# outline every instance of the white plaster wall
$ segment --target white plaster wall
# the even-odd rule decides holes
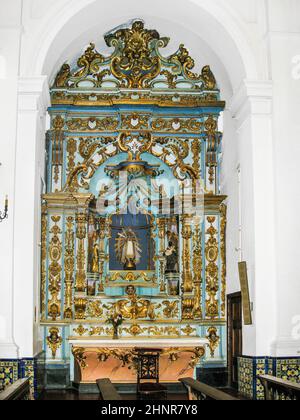
[[[275,7],[281,7],[281,16],[275,13],[273,2],[269,2],[270,17],[269,21],[270,33],[270,49],[272,64],[272,75],[274,83],[274,115],[273,122],[274,132],[275,184],[276,214],[277,294],[277,329],[276,340],[273,344],[273,353],[278,356],[295,355],[300,355],[300,334],[293,334],[293,330],[299,322],[300,308],[300,248],[298,244],[298,239],[300,235],[300,224],[299,220],[300,208],[300,190],[299,186],[300,172],[299,158],[300,154],[300,121],[299,117],[300,107],[300,13],[300,2],[293,0],[274,0]]]
[[[294,217],[298,214],[300,205],[298,190],[299,166],[297,156],[299,149],[296,139],[299,132],[299,81],[291,78],[291,61],[294,54],[299,54],[299,2],[295,0],[177,0],[151,1],[137,0],[103,2],[98,0],[16,0],[12,2],[0,0],[0,55],[7,61],[10,79],[1,80],[0,113],[2,122],[0,182],[0,203],[8,192],[11,203],[9,220],[1,224],[0,263],[0,294],[6,297],[0,308],[0,342],[9,343],[15,341],[21,347],[21,357],[30,357],[39,350],[34,307],[38,308],[39,224],[39,197],[43,167],[43,134],[47,87],[43,87],[41,76],[45,75],[51,80],[62,63],[80,52],[85,44],[93,39],[100,48],[104,47],[102,33],[134,17],[144,18],[148,25],[171,37],[170,52],[181,42],[186,42],[199,66],[207,63],[211,64],[220,84],[223,96],[229,103],[224,118],[224,137],[222,191],[228,195],[228,293],[239,291],[237,264],[241,254],[235,250],[239,247],[239,219],[242,219],[242,258],[248,261],[251,298],[254,304],[254,326],[244,328],[244,354],[270,354],[271,344],[280,340],[291,341],[291,317],[299,311],[300,284],[298,277],[300,260],[297,245],[298,223],[295,229]],[[266,112],[261,108],[270,105],[270,96],[264,97],[264,85],[255,88],[255,94],[241,93],[245,81],[268,81],[272,76],[274,81],[274,111]],[[238,164],[241,168],[241,215],[238,211],[239,205],[237,174]],[[234,113],[230,106],[232,95],[239,100]],[[288,351],[297,353],[297,345]],[[18,88],[22,106],[17,101]],[[21,56],[19,61],[19,42],[21,41]],[[19,207],[13,207],[15,196]],[[4,355],[0,344],[0,359]]]
[[[0,228],[0,294],[1,298],[0,313],[0,353],[2,357],[18,357],[18,350],[15,344],[13,329],[13,311],[14,271],[13,257],[14,249],[14,232],[15,174],[16,132],[17,110],[17,86],[19,63],[20,40],[21,32],[21,1],[17,0],[13,2],[0,2],[0,54],[2,58],[2,63],[6,68],[6,74],[2,74],[0,81],[0,117],[1,125],[0,148],[1,152],[0,157],[0,209],[4,210],[4,201],[6,193],[9,197],[9,219],[1,223]]]

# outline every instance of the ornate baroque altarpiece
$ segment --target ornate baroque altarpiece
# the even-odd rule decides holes
[[[102,55],[91,43],[75,63],[62,65],[51,89],[51,128],[47,134],[47,190],[43,197],[42,210],[41,307],[41,320],[48,366],[71,365],[71,380],[89,382],[104,375],[118,382],[134,380],[135,347],[149,346],[162,349],[162,380],[169,381],[192,374],[196,366],[214,363],[225,366],[225,336],[226,256],[225,244],[226,216],[225,196],[219,195],[219,160],[222,136],[218,129],[220,115],[224,108],[215,78],[208,65],[198,75],[194,71],[195,63],[183,45],[172,55],[165,57],[162,52],[170,40],[163,38],[154,30],[148,30],[141,21],[134,21],[130,27],[121,27],[106,35],[104,39],[112,54]],[[121,324],[114,328],[115,319]]]

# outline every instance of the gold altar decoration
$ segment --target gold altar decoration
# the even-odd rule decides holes
[[[74,302],[75,312],[75,319],[77,319],[82,320],[86,318],[86,311],[87,303],[87,299],[83,298],[75,298]]]
[[[193,272],[194,276],[193,280],[195,293],[194,291],[195,296],[193,312],[195,319],[202,319],[202,249],[201,242],[202,238],[201,231],[200,220],[195,219],[195,223],[193,237]]]
[[[221,218],[220,231],[220,248],[222,268],[221,271],[221,314],[224,319],[226,315],[226,236],[227,214],[227,207],[225,204],[221,204],[220,209]]]
[[[200,167],[201,147],[201,143],[199,139],[200,138],[197,138],[193,140],[191,149],[193,156],[193,166],[194,175],[196,180],[200,180],[201,172]]]
[[[84,369],[88,367],[88,365],[86,363],[85,349],[83,348],[72,348],[72,353],[75,359],[78,363],[82,369]]]
[[[177,132],[184,133],[200,133],[202,128],[202,123],[197,120],[198,119],[192,118],[187,119],[185,118],[172,118],[168,119],[164,118],[158,118],[153,120],[151,124],[151,128],[154,132],[158,132],[179,133]]]
[[[73,279],[74,267],[75,263],[74,258],[74,218],[70,216],[66,220],[67,226],[67,230],[65,236],[65,290],[64,315],[65,319],[72,319],[73,315],[73,311],[72,304],[73,306],[72,297],[72,292],[74,280]]]
[[[135,130],[133,131],[140,130],[148,130],[149,128],[149,124],[150,116],[141,114],[139,113],[131,113],[133,114],[126,115],[122,115],[121,118],[121,128],[124,130]]]
[[[183,297],[182,300],[182,319],[185,320],[192,320],[193,318],[193,312],[195,301],[194,297]]]
[[[114,313],[119,314],[125,319],[129,319],[134,320],[148,318],[153,321],[156,317],[155,312],[156,305],[151,302],[151,300],[140,298],[136,295],[135,289],[132,285],[127,287],[128,293],[128,299],[123,299],[113,303],[105,305],[106,308]]]
[[[148,152],[157,157],[164,163],[171,168],[176,179],[183,182],[186,178],[195,179],[199,179],[200,169],[199,164],[200,156],[194,160],[192,165],[185,162],[192,148],[194,156],[197,150],[201,151],[200,145],[194,141],[191,145],[189,139],[174,137],[154,137],[148,132],[143,132],[139,133],[139,137],[144,143],[136,156],[132,155],[129,144],[132,140],[130,132],[123,132],[117,137],[85,138],[81,138],[78,150],[80,155],[83,160],[74,167],[68,174],[66,184],[63,189],[66,193],[69,192],[76,193],[81,188],[88,190],[90,181],[98,168],[102,165],[110,158],[115,156],[121,152],[125,152],[129,153],[128,160],[139,160],[142,153]],[[141,170],[141,166],[131,166],[132,170],[136,169]],[[69,165],[72,158],[69,153]],[[156,173],[152,168],[151,173]],[[115,169],[111,167],[112,172]]]
[[[62,232],[58,224],[62,218],[59,216],[52,216],[51,219],[54,224],[50,231],[52,235],[49,247],[49,258],[51,262],[49,266],[49,291],[51,294],[51,298],[48,304],[48,314],[54,322],[61,314],[61,299],[60,301],[59,296],[61,289],[61,276],[62,268],[60,262],[62,254],[62,244],[60,238]]]
[[[80,348],[72,347],[72,353],[75,359],[78,363],[81,369],[85,370],[88,366],[86,362],[88,353],[97,353],[97,357],[98,361],[103,363],[107,361],[109,357],[115,358],[121,361],[123,367],[127,367],[129,369],[135,369],[138,353],[135,348],[124,348],[120,349],[116,348],[86,348],[80,347]],[[160,357],[165,355],[169,356],[169,360],[171,363],[176,361],[181,353],[191,353],[192,356],[188,366],[191,368],[195,368],[201,359],[205,354],[205,347],[171,347],[169,348],[164,348],[161,350]]]
[[[87,314],[89,318],[96,319],[101,319],[103,316],[104,311],[103,310],[102,305],[100,301],[93,300],[88,302]]]
[[[66,122],[69,131],[76,131],[74,132],[82,131],[80,132],[89,131],[106,131],[106,132],[110,131],[115,132],[119,125],[119,122],[117,118],[110,117],[98,118],[91,117],[89,118],[74,118]]]
[[[209,236],[205,246],[205,255],[207,263],[206,268],[206,290],[208,297],[206,301],[206,317],[212,319],[217,318],[219,314],[218,300],[217,300],[216,296],[219,290],[218,277],[218,266],[216,263],[219,255],[219,251],[218,244],[216,236],[218,232],[214,226],[215,220],[216,222],[216,217],[207,217],[207,221],[210,225],[206,232]]]
[[[62,341],[62,337],[59,336],[59,329],[55,327],[51,328],[50,328],[49,332],[49,336],[47,338],[47,343],[52,353],[52,358],[54,359],[56,358],[56,354],[58,349],[61,345],[63,340]]]
[[[45,319],[46,315],[46,284],[47,268],[46,269],[47,250],[47,209],[45,205],[42,206],[41,230],[41,313],[42,319]]]
[[[184,81],[192,88],[206,93],[205,98],[216,98],[213,93],[218,92],[215,78],[208,65],[204,67],[201,74],[196,74],[191,71],[195,68],[195,63],[184,45],[180,45],[177,52],[166,58],[160,54],[159,48],[166,48],[169,42],[169,38],[161,38],[157,31],[145,29],[143,21],[134,21],[131,28],[119,29],[115,32],[105,36],[105,40],[107,45],[116,49],[110,57],[105,57],[95,49],[95,44],[91,43],[77,62],[78,68],[72,71],[70,66],[66,63],[61,67],[54,82],[53,91],[57,93],[56,98],[61,98],[59,94],[64,88],[75,89],[87,84],[94,89],[99,89],[105,86],[105,82],[109,82],[119,89],[146,89],[155,87],[155,80],[159,78],[165,84],[168,89],[180,90],[180,84]]]
[[[218,335],[218,331],[216,327],[210,327],[207,332],[207,336],[206,337],[209,341],[209,346],[212,359],[213,357],[214,359],[216,349],[218,348],[220,342],[220,338]]]
[[[191,248],[192,228],[191,224],[192,222],[192,218],[188,216],[184,216],[182,219],[182,237],[184,241],[183,246],[182,264],[183,268],[183,292],[184,294],[193,292],[193,283],[191,269]]]
[[[150,287],[154,287],[157,283],[157,279],[155,271],[126,271],[119,272],[121,271],[110,271],[106,279],[106,284],[112,283],[116,286],[123,286],[128,283],[134,283],[135,286],[141,285],[145,287],[149,286]]]
[[[84,292],[87,286],[86,281],[86,276],[85,265],[86,261],[85,250],[85,243],[87,232],[87,218],[86,214],[82,213],[76,215],[76,234],[78,241],[77,265],[76,282],[76,292]]]
[[[67,171],[68,176],[76,166],[75,162],[75,158],[77,150],[77,143],[75,139],[74,138],[70,138],[68,141],[67,146],[68,160]]]
[[[210,184],[213,184],[215,180],[215,169],[218,165],[217,158],[217,152],[220,142],[220,133],[217,132],[218,123],[211,114],[207,119],[204,124],[206,132],[206,140],[207,144],[206,157],[206,166],[210,169],[208,170],[209,176],[209,180]]]
[[[57,75],[51,91],[51,126],[47,139],[49,154],[46,193],[43,197],[41,241],[41,323],[44,333],[44,346],[56,352],[61,345],[60,363],[70,363],[70,344],[75,361],[75,374],[85,372],[79,381],[89,382],[93,373],[112,373],[113,381],[119,378],[113,373],[125,366],[124,382],[131,376],[126,367],[135,369],[135,354],[131,342],[143,346],[147,340],[163,343],[163,373],[175,380],[176,372],[192,376],[205,348],[191,346],[208,341],[210,352],[204,365],[213,357],[225,337],[226,287],[226,207],[221,204],[226,197],[218,196],[218,176],[221,135],[218,131],[218,118],[225,104],[220,99],[220,92],[209,66],[194,74],[195,62],[182,44],[174,54],[164,57],[161,50],[170,42],[153,30],[147,30],[142,22],[134,21],[130,27],[121,27],[108,34],[104,41],[114,50],[110,56],[99,53],[94,43],[90,44],[72,66],[65,63]],[[143,252],[147,252],[151,241],[147,270],[137,271],[138,265],[122,266],[127,270],[116,270],[115,235],[130,223],[129,218],[112,231],[114,217],[123,212],[122,181],[119,174],[125,169],[134,181],[140,177],[147,178],[147,186],[152,183],[155,197],[141,206],[151,219],[151,227],[145,235],[137,235]],[[177,237],[177,263],[174,275],[167,270],[166,248],[175,229]],[[204,182],[204,220],[198,219],[186,205],[187,201],[196,203],[196,188]],[[107,348],[114,330],[104,321],[112,315],[121,315],[125,321],[119,328],[120,339],[118,348]],[[177,186],[169,188],[163,180],[163,174]],[[187,185],[191,188],[185,204],[183,198]],[[181,338],[184,348],[171,347],[172,341],[181,347]],[[136,219],[132,218],[132,228],[135,233]],[[113,192],[112,184],[117,184],[117,193]],[[182,204],[183,212],[178,215],[177,210]],[[170,205],[171,215],[164,210]]]
[[[81,337],[86,334],[89,330],[86,328],[84,328],[84,326],[80,324],[78,327],[73,329],[74,332]]]
[[[53,130],[50,132],[50,136],[52,143],[52,166],[54,173],[54,181],[57,185],[59,181],[60,170],[62,166],[63,162],[63,145],[64,137],[63,130],[65,122],[63,118],[59,115],[55,117],[52,123]]]

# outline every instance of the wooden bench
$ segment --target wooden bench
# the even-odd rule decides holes
[[[264,388],[265,396],[265,400],[300,400],[300,384],[298,384],[268,375],[262,375],[257,377],[261,382]]]
[[[99,389],[102,400],[107,401],[113,401],[122,400],[122,398],[121,397],[112,383],[109,378],[104,378],[106,379],[100,379],[96,381],[97,385]]]
[[[231,396],[217,389],[202,383],[191,378],[183,378],[178,380],[188,389],[189,400],[209,400],[232,401],[237,401],[238,399]]]
[[[19,400],[31,400],[30,385],[28,377],[27,379],[21,379],[9,386],[3,391],[0,394],[0,401]]]

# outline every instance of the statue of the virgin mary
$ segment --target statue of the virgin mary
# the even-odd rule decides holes
[[[139,264],[141,257],[141,253],[142,251],[137,237],[133,230],[129,228],[124,228],[121,233],[117,235],[115,249],[118,260],[123,264],[124,270],[136,270],[136,266]]]

